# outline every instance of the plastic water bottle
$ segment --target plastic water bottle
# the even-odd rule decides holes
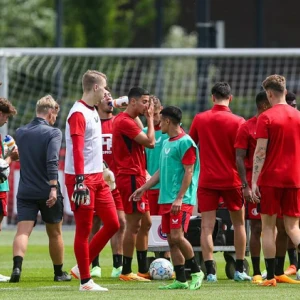
[[[116,99],[113,99],[112,102],[108,103],[112,106],[116,108],[126,108],[128,105],[129,100],[127,96],[123,96]]]
[[[4,142],[4,144],[8,149],[10,152],[16,145],[14,138],[9,135],[6,135],[3,142]]]

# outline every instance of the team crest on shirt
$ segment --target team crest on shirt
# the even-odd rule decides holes
[[[164,150],[166,155],[167,154],[170,152],[170,148],[167,149],[166,147]]]
[[[145,210],[145,203],[143,202],[141,202],[140,205],[141,210]]]

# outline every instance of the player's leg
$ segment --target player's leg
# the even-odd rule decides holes
[[[289,264],[290,264],[288,268],[286,269],[284,273],[287,275],[292,275],[296,274],[298,262],[297,251],[294,244],[293,243],[289,237],[288,238],[287,251],[289,259]]]
[[[275,274],[276,276],[280,276],[284,274],[284,267],[285,257],[287,249],[287,242],[288,236],[285,229],[283,220],[283,216],[280,214],[277,215],[276,226],[277,230],[276,241],[276,246],[275,267]],[[297,272],[295,271],[294,275]]]
[[[147,259],[148,243],[148,239],[149,231],[151,227],[152,223],[151,222],[150,212],[146,210],[146,212],[142,214],[141,222],[141,226],[138,231],[136,241],[136,250],[138,266],[138,276],[144,277],[145,278],[150,279],[150,276],[148,272],[149,267],[148,264]]]
[[[201,242],[202,254],[205,265],[207,272],[207,282],[216,282],[217,280],[216,270],[214,266],[213,259],[213,250],[214,246],[213,241],[213,232],[216,220],[216,209],[218,208],[220,196],[220,192],[216,190],[207,189],[198,187],[197,195],[198,199],[198,209],[201,214]]]
[[[99,254],[93,259],[92,263],[92,267],[91,272],[90,271],[92,277],[96,277],[100,278],[101,276],[101,269],[99,261]],[[99,230],[101,225],[101,221],[99,217],[95,214],[94,213],[93,219],[93,223],[91,232],[89,236],[89,242],[91,241],[94,236]]]
[[[51,207],[51,209],[47,206],[45,201],[39,201],[39,205],[41,213],[42,219],[46,225],[46,229],[49,240],[49,252],[51,259],[53,263],[54,273],[54,281],[71,281],[71,276],[67,272],[63,271],[64,251],[64,245],[62,233],[63,206],[63,197],[58,197],[55,205]]]
[[[19,282],[21,274],[22,268],[23,259],[25,255],[27,249],[29,237],[33,229],[36,219],[38,211],[38,206],[36,202],[26,200],[17,198],[18,223],[17,226],[17,231],[14,238],[13,245],[13,270],[11,275],[10,282]]]
[[[111,238],[111,245],[113,257],[113,269],[111,275],[111,277],[119,277],[121,273],[122,269],[123,261],[123,244],[125,229],[125,214],[123,209],[121,210],[117,210],[118,218],[120,225],[120,227],[116,234]]]
[[[260,263],[261,243],[261,229],[262,231],[261,223],[261,219],[253,219],[251,220],[250,221],[250,226],[251,232],[249,245],[253,270],[253,282],[256,283],[261,283],[262,279],[260,267]]]
[[[244,271],[244,262],[246,247],[246,241],[245,218],[245,211],[243,203],[244,202],[243,197],[242,190],[239,188],[235,188],[237,189],[223,190],[221,195],[222,195],[225,205],[228,209],[230,214],[231,221],[234,228],[234,243],[236,255],[236,268],[234,276],[234,281],[240,281],[251,280],[251,277],[247,275]]]

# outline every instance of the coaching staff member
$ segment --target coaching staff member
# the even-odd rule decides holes
[[[18,221],[17,230],[13,244],[13,273],[12,271],[10,282],[19,282],[21,274],[23,260],[27,247],[29,237],[35,225],[38,212],[41,212],[42,219],[46,224],[46,229],[49,239],[49,248],[50,256],[53,262],[54,272],[54,281],[71,281],[71,276],[62,271],[64,251],[64,246],[62,236],[63,201],[58,182],[58,167],[59,151],[61,146],[62,134],[60,130],[52,127],[56,120],[59,110],[59,105],[49,94],[39,100],[36,105],[36,117],[28,124],[17,129],[16,134],[16,142],[18,146],[20,161],[20,178],[17,195],[17,201]]]

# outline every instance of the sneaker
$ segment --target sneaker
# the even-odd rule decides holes
[[[255,275],[254,277],[253,275],[252,282],[254,284],[261,284],[263,281],[262,275]]]
[[[13,283],[18,282],[20,281],[21,271],[19,268],[15,268],[15,270],[14,268],[10,278],[9,282]]]
[[[91,278],[87,283],[83,284],[80,284],[79,292],[80,291],[108,291],[108,289],[106,288],[104,288],[99,285],[95,283],[94,282]]]
[[[122,270],[122,266],[121,266],[117,268],[113,268],[113,269],[111,273],[111,277],[114,278],[119,278],[119,277],[121,274]]]
[[[152,281],[148,279],[137,275],[138,274],[132,273],[128,273],[130,274],[121,274],[119,277],[120,280],[125,281],[138,281],[148,282]]]
[[[236,271],[235,270],[234,277],[234,281],[240,282],[243,281],[251,281],[251,276],[247,275],[246,272],[240,273],[242,272]]]
[[[208,282],[212,283],[217,282],[217,278],[216,274],[208,274],[207,277],[207,282]]]
[[[145,273],[142,273],[138,272],[137,275],[146,279],[150,279],[149,280],[151,279],[150,274],[149,272]]]
[[[274,278],[269,280],[265,279],[261,284],[258,285],[261,286],[272,286],[276,287],[277,283],[276,279]]]
[[[101,278],[101,267],[97,266],[93,267],[90,273],[91,277],[96,277]]]
[[[261,274],[263,280],[265,280],[267,277],[267,272],[265,269]]]
[[[196,290],[201,288],[202,283],[204,276],[204,274],[201,270],[200,272],[194,273],[191,274],[192,279],[189,287],[190,290]]]
[[[159,286],[159,289],[162,290],[179,289],[188,289],[189,287],[188,282],[182,282],[175,280],[174,279],[173,283],[167,285],[161,286]]]
[[[61,276],[54,276],[54,281],[60,282],[65,281],[71,281],[72,277],[72,276],[67,273],[68,272],[63,271]]]
[[[70,270],[70,274],[76,279],[80,279],[80,274],[79,270],[78,265],[76,265]]]
[[[296,274],[296,280],[300,280],[300,270],[299,268]]]
[[[300,281],[295,280],[288,277],[288,276],[283,274],[283,275],[276,276],[276,275],[274,276],[278,284],[279,283],[285,283],[296,284],[300,284]]]
[[[284,272],[284,274],[288,276],[292,275],[296,275],[297,269],[295,265],[290,265]]]
[[[11,277],[5,276],[0,274],[0,282],[9,282],[10,278]]]

